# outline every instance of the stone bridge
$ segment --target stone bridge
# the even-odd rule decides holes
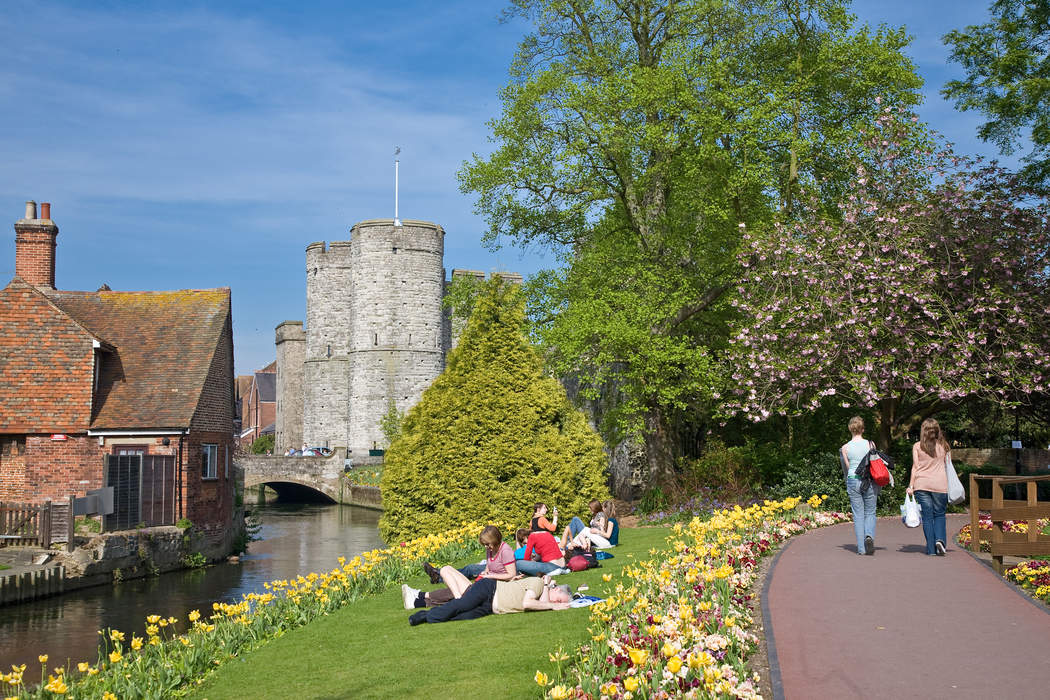
[[[269,486],[280,495],[293,498],[307,493],[320,494],[332,502],[376,508],[382,508],[378,489],[370,487],[352,486],[342,478],[345,462],[345,452],[339,448],[329,457],[313,456],[309,457],[254,455],[237,455],[234,459],[235,465],[243,471],[246,496],[261,486]],[[381,463],[381,458],[369,458],[368,462]]]

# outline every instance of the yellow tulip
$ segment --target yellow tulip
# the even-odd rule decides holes
[[[550,689],[550,697],[553,700],[566,700],[570,697],[570,693],[569,689],[561,685],[557,685]]]
[[[623,683],[626,690],[633,692],[638,688],[639,684],[638,680],[634,676],[629,676],[624,679]]]
[[[681,668],[683,664],[682,660],[676,655],[670,658],[667,663],[667,669],[672,673],[676,675]]]
[[[634,665],[640,667],[644,666],[648,658],[648,652],[642,649],[630,648],[629,651],[629,657]]]
[[[547,675],[538,670],[537,669],[535,676],[535,680],[538,685],[543,686],[547,685],[549,680]]]

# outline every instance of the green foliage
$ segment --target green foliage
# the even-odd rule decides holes
[[[178,520],[175,524],[175,526],[181,529],[186,530],[192,528],[193,524],[191,520],[187,518],[183,517]]]
[[[1003,154],[1012,154],[1023,140],[1031,141],[1032,150],[1024,159],[1026,165],[1022,173],[1031,184],[1045,188],[1050,182],[1050,63],[1047,46],[1050,41],[1050,3],[1046,0],[996,0],[990,7],[990,22],[949,32],[943,39],[951,48],[950,60],[960,64],[966,71],[966,79],[949,81],[941,92],[946,98],[955,100],[956,107],[963,111],[977,110],[989,119],[977,131],[982,140],[993,142]],[[1021,131],[1025,126],[1030,129],[1023,139]]]
[[[502,523],[525,521],[535,501],[545,501],[567,513],[585,513],[588,500],[607,498],[606,458],[601,440],[588,424],[584,415],[570,404],[559,382],[543,374],[542,360],[523,335],[524,305],[520,289],[496,277],[486,283],[456,348],[450,354],[445,372],[439,376],[405,418],[402,435],[386,453],[381,487],[385,506],[379,529],[387,542],[443,530],[467,520]]]
[[[261,520],[255,515],[251,513],[247,513],[244,517],[242,529],[233,540],[232,547],[232,554],[240,554],[246,552],[250,543],[260,539],[259,535],[262,525]]]
[[[271,434],[260,436],[251,443],[250,450],[251,454],[258,454],[256,455],[272,453],[275,443],[275,435]]]
[[[385,438],[385,447],[389,447],[400,436],[404,417],[404,413],[398,410],[394,400],[391,396],[388,401],[388,412],[380,419],[379,426]]]
[[[729,0],[723,2],[515,0],[512,11],[533,24],[533,32],[522,41],[501,98],[502,114],[490,123],[494,150],[486,157],[475,155],[459,172],[462,190],[477,193],[477,211],[487,219],[486,241],[546,246],[562,256],[563,269],[537,277],[531,309],[553,373],[577,380],[584,398],[601,400],[603,433],[613,440],[633,432],[644,436],[650,463],[661,480],[671,472],[674,431],[688,432],[697,416],[711,415],[722,380],[718,358],[727,338],[728,300],[740,274],[735,255],[742,223],[759,230],[779,216],[791,217],[801,186],[815,186],[829,203],[848,188],[843,162],[859,130],[870,124],[879,111],[876,95],[891,103],[915,104],[921,82],[902,50],[908,40],[903,30],[858,28],[841,0]]]
[[[666,508],[668,503],[668,498],[660,486],[655,486],[646,490],[643,494],[636,507],[637,512],[644,515],[660,511]]]
[[[728,447],[718,439],[709,441],[703,454],[697,459],[687,461],[685,470],[695,481],[698,487],[710,489],[726,499],[746,499],[759,490],[761,485],[759,472],[755,467],[754,451],[748,446],[740,447]]]
[[[781,483],[771,489],[768,497],[777,500],[793,496],[807,498],[811,495],[827,495],[828,499],[822,507],[826,510],[835,510],[847,513],[851,512],[842,469],[837,453],[832,452],[814,456],[806,456],[791,462]],[[895,463],[892,473],[894,478],[895,486],[881,489],[877,504],[877,512],[881,515],[899,515],[899,506],[903,503],[906,485],[905,467]]]
[[[76,518],[75,523],[75,532],[94,533],[100,533],[102,525],[100,519],[86,516]]]
[[[204,568],[207,564],[207,558],[201,553],[199,551],[183,556],[182,561],[185,566],[189,568]]]

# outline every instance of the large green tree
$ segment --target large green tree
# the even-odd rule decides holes
[[[450,353],[447,368],[424,393],[419,403],[407,412],[400,435],[386,452],[381,488],[384,508],[379,530],[387,542],[445,530],[464,521],[526,523],[537,500],[558,506],[563,513],[586,513],[588,500],[607,498],[607,463],[601,438],[588,424],[585,416],[571,405],[561,384],[544,374],[542,359],[524,336],[524,299],[519,287],[496,278],[484,284],[473,302],[473,311],[455,349]]]
[[[671,431],[677,417],[694,410],[718,380],[716,353],[725,340],[725,297],[738,273],[734,258],[741,223],[757,226],[792,213],[800,186],[810,184],[834,201],[846,185],[841,165],[857,130],[874,119],[878,94],[893,102],[914,103],[920,82],[901,50],[908,41],[902,30],[854,28],[854,19],[839,0],[515,0],[514,10],[533,21],[533,32],[523,40],[502,95],[503,113],[490,124],[495,150],[488,156],[476,155],[460,172],[462,189],[478,196],[477,210],[488,219],[488,241],[548,246],[559,253],[564,269],[542,276],[537,296],[539,331],[559,374],[571,374],[592,394],[613,386],[622,399],[613,421],[619,432],[642,428],[650,471],[658,479],[668,474],[676,444]]]
[[[966,72],[966,79],[949,81],[941,92],[945,97],[953,100],[961,111],[976,110],[989,118],[977,131],[981,139],[992,142],[1005,154],[1013,154],[1027,138],[1032,148],[1024,158],[1023,174],[1029,185],[1038,185],[1045,190],[1050,183],[1050,49],[1050,0],[997,0],[990,5],[990,22],[950,32],[943,39],[951,48],[950,59],[962,65]]]

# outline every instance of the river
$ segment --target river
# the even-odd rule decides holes
[[[25,663],[29,669],[39,669],[38,654],[49,654],[48,667],[97,659],[98,630],[113,628],[143,636],[147,615],[173,616],[185,621],[186,614],[195,608],[208,615],[213,601],[236,601],[248,592],[263,592],[264,582],[336,568],[338,556],[350,557],[383,545],[378,534],[379,512],[350,506],[276,503],[251,507],[261,522],[258,541],[252,542],[239,564],[223,563],[197,570],[188,570],[75,591],[67,594],[0,608],[0,669],[10,669],[11,665]]]

